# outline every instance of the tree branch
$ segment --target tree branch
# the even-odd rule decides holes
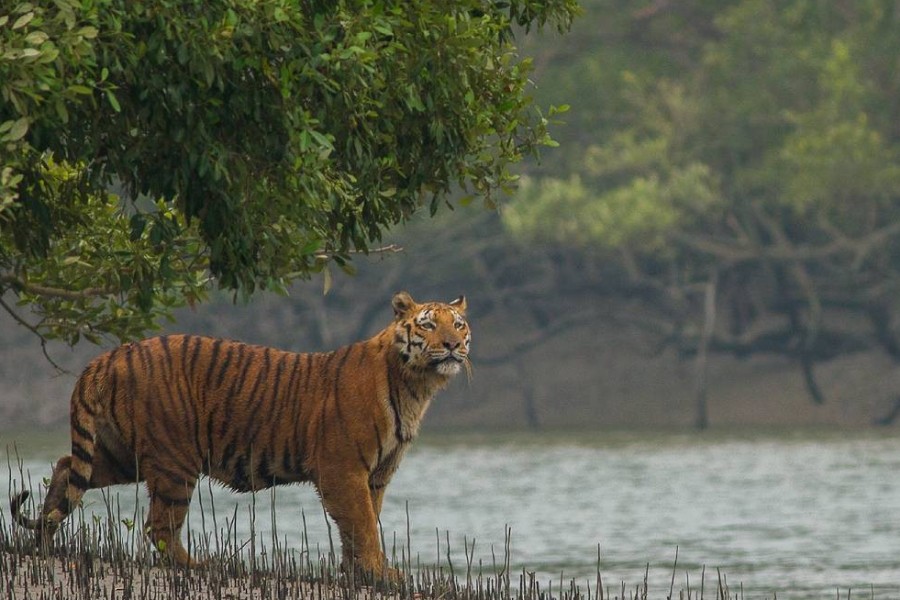
[[[11,275],[4,275],[0,277],[0,283],[17,290],[41,296],[66,300],[81,300],[95,297],[111,295],[117,292],[109,288],[94,287],[81,290],[72,290],[35,284],[25,281]]]
[[[24,327],[37,337],[40,341],[42,352],[48,362],[61,374],[69,374],[69,371],[59,366],[52,358],[49,354],[47,347],[48,340],[43,336],[38,329],[20,317],[3,299],[0,295],[0,306],[20,325]]]

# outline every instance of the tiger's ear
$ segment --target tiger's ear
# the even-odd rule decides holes
[[[462,314],[465,314],[467,306],[466,299],[464,295],[460,295],[459,297],[449,303],[449,305],[453,307]]]
[[[401,291],[394,295],[392,301],[392,306],[396,317],[401,318],[405,317],[417,307],[417,303],[413,299],[409,293],[405,291]]]

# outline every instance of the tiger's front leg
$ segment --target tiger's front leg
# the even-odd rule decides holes
[[[348,568],[355,564],[366,573],[385,579],[396,579],[399,574],[395,569],[388,568],[385,556],[382,551],[378,533],[377,520],[366,471],[350,474],[345,473],[323,474],[317,486],[326,510],[337,524],[341,536],[343,565]]]

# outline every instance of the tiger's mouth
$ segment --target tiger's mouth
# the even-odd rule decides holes
[[[445,375],[456,375],[467,360],[467,356],[454,353],[447,353],[449,354],[433,357],[430,362],[431,366],[439,373]]]
[[[444,354],[432,357],[430,361],[432,365],[436,365],[448,363],[457,363],[461,364],[467,359],[465,355],[455,353],[451,351],[451,353]]]

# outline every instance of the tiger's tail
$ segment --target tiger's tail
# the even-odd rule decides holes
[[[61,523],[78,505],[84,493],[90,486],[93,467],[94,446],[96,433],[95,420],[93,415],[97,413],[97,404],[99,393],[95,382],[89,382],[86,373],[80,377],[73,393],[71,408],[71,429],[72,453],[59,459],[54,469],[40,516],[36,518],[28,518],[22,511],[23,506],[30,496],[30,492],[24,490],[10,500],[11,514],[15,523],[24,528],[38,531],[47,539],[53,535]]]
[[[22,513],[22,506],[30,496],[30,492],[26,490],[11,498],[10,505],[11,514],[13,519],[16,524],[24,528],[33,530],[40,527],[40,519],[30,519]]]

